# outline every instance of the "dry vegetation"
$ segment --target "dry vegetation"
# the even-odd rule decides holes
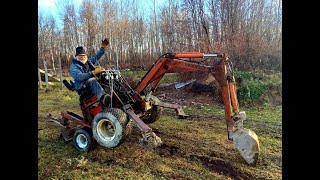
[[[101,41],[105,36],[111,40],[107,50],[108,54],[102,57],[101,66],[113,66],[118,59],[120,67],[134,69],[146,69],[162,54],[169,52],[193,51],[207,53],[220,52],[227,53],[237,67],[243,70],[266,69],[281,70],[282,64],[282,0],[258,1],[246,0],[237,1],[229,0],[203,0],[199,1],[183,0],[164,0],[160,1],[130,0],[115,1],[97,0],[90,0],[82,1],[78,8],[72,1],[57,0],[55,4],[59,13],[49,16],[47,12],[39,11],[38,18],[38,66],[43,69],[45,62],[49,69],[58,69],[60,60],[63,71],[67,74],[76,47],[80,45],[86,49],[90,57],[100,48]]]

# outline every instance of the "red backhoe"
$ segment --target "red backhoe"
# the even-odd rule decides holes
[[[196,52],[165,53],[156,61],[152,65],[145,75],[133,89],[122,76],[119,70],[113,69],[104,70],[97,78],[107,93],[111,94],[111,101],[109,107],[105,108],[100,104],[96,97],[89,92],[85,93],[80,96],[80,105],[83,116],[67,111],[61,112],[62,118],[57,118],[48,113],[48,119],[64,127],[60,135],[67,141],[72,140],[75,147],[80,151],[88,151],[95,147],[96,142],[103,147],[110,148],[120,145],[130,133],[134,122],[140,130],[142,136],[140,143],[149,148],[159,147],[162,143],[161,139],[157,136],[147,124],[152,123],[158,120],[160,116],[162,108],[169,108],[174,109],[179,119],[189,117],[184,112],[180,105],[161,102],[157,97],[152,94],[157,88],[161,80],[166,73],[193,72],[207,72],[213,75],[221,87],[222,96],[224,105],[228,139],[233,142],[243,158],[249,164],[256,164],[260,150],[258,137],[253,131],[243,128],[243,122],[246,118],[245,111],[239,111],[239,106],[237,97],[235,77],[234,77],[232,63],[225,54],[215,53],[211,54],[207,54]],[[70,90],[74,92],[73,81],[68,82],[64,79],[64,84]],[[212,60],[210,65],[204,65],[203,60]]]

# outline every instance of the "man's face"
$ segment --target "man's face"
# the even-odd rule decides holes
[[[78,61],[82,62],[84,65],[87,61],[87,55],[85,54],[79,54],[77,57]]]

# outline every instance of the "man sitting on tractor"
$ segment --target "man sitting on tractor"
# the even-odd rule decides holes
[[[95,77],[103,71],[103,69],[99,66],[95,68],[93,65],[97,64],[102,56],[105,52],[105,48],[109,45],[109,41],[106,37],[103,41],[102,39],[101,47],[97,53],[96,52],[95,56],[88,59],[87,55],[83,47],[81,46],[77,47],[75,56],[72,60],[72,63],[70,67],[70,73],[74,80],[74,85],[75,89],[78,93],[80,96],[86,91],[91,91],[99,100],[102,105],[106,107],[108,106],[111,98],[109,94],[106,93]]]

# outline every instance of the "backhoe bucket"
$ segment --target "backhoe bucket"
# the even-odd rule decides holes
[[[260,149],[258,137],[254,132],[248,129],[240,128],[233,132],[231,137],[237,149],[248,164],[255,165],[258,159],[258,156],[260,152]]]

